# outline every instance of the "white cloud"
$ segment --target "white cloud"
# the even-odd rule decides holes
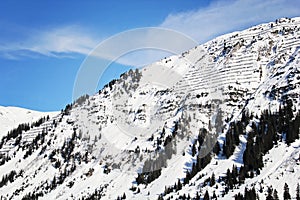
[[[122,32],[111,37],[101,42],[94,50],[90,56],[97,57],[103,59],[115,61],[119,63],[131,66],[143,66],[147,64],[150,64],[168,55],[179,54],[189,49],[198,45],[198,43],[185,35],[179,32],[168,29],[156,27],[148,27],[144,28],[134,29]]]
[[[189,36],[201,44],[219,35],[237,30],[241,30],[260,23],[272,21],[281,17],[292,17],[300,14],[300,0],[233,0],[216,0],[206,7],[179,13],[169,14],[159,26],[163,28],[173,29]],[[103,40],[82,27],[69,25],[69,26],[52,28],[52,29],[37,31],[27,31],[32,33],[21,41],[5,42],[0,43],[0,56],[10,59],[17,59],[21,57],[39,57],[39,55],[54,57],[70,57],[76,54],[87,55]],[[115,60],[116,51],[122,46],[129,47],[133,44],[141,44],[141,47],[150,47],[154,44],[164,44],[168,43],[172,48],[178,48],[174,53],[182,52],[192,47],[193,43],[189,44],[181,44],[177,38],[174,42],[169,40],[169,36],[158,34],[149,34],[147,31],[142,34],[128,37],[126,44],[117,41],[112,45],[113,51],[109,48],[102,52],[101,58]],[[140,51],[140,49],[134,48],[139,51],[120,57],[116,62],[126,65],[139,66],[153,62],[169,54],[165,52],[152,50]],[[142,41],[134,40],[134,38],[144,39]]]
[[[214,38],[215,37],[233,31],[242,30],[261,23],[274,21],[278,18],[285,17],[293,17],[300,14],[300,0],[233,0],[216,0],[206,7],[179,13],[175,13],[168,15],[165,19],[159,26],[163,28],[166,28],[177,31],[184,35],[189,36],[200,44]],[[156,50],[138,51],[129,54],[116,61],[120,63],[128,65],[139,66],[151,63],[164,57],[169,54],[162,51],[154,52]],[[173,53],[184,52],[187,48],[192,48],[194,44],[181,44],[180,40],[176,39],[171,42],[169,41],[169,37],[158,33],[158,35],[145,33],[143,37],[142,37],[149,46],[157,41],[157,43],[167,43],[170,47],[175,46],[179,50],[171,52]],[[132,42],[127,42],[128,44],[123,46],[128,46]],[[122,42],[114,46],[121,46]],[[103,55],[110,52],[112,51],[106,51]],[[135,38],[140,38],[138,34]],[[104,56],[108,58],[111,56]],[[112,52],[111,55],[115,55]]]
[[[239,30],[264,22],[274,21],[276,19],[282,17],[293,17],[300,14],[300,4],[299,0],[264,0],[266,1],[258,0],[237,0],[233,1],[223,0],[213,2],[207,7],[192,11],[170,14],[164,21],[161,26],[179,31],[189,35],[201,43],[205,42],[219,35],[237,30]]]
[[[86,55],[101,41],[85,31],[82,27],[78,26],[66,26],[64,27],[53,28],[46,31],[42,31],[30,30],[31,34],[29,37],[19,41],[9,42],[0,44],[0,52],[2,56],[8,59],[17,59],[21,57],[35,57],[39,55],[54,57],[62,57],[71,56],[71,54],[81,54]]]

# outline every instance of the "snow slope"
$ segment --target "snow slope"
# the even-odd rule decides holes
[[[40,118],[49,115],[49,117],[52,117],[58,114],[60,112],[42,112],[16,107],[8,107],[0,106],[0,138],[4,135],[9,131],[18,126],[19,124],[24,123],[30,123],[36,121]]]

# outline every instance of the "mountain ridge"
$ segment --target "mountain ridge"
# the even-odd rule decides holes
[[[0,125],[1,123],[0,130],[0,134],[1,132],[0,138],[4,134],[16,127],[20,124],[23,123],[30,123],[36,121],[40,118],[49,115],[52,117],[60,112],[44,112],[36,111],[24,108],[11,106],[0,106]]]

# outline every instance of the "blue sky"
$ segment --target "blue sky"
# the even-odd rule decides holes
[[[72,101],[73,84],[81,64],[89,53],[93,49],[102,41],[111,36],[130,29],[145,27],[162,27],[176,30],[188,35],[201,43],[221,34],[246,28],[264,22],[272,21],[280,17],[294,17],[300,15],[300,0],[274,0],[270,1],[252,0],[229,0],[207,1],[191,0],[187,1],[177,0],[145,0],[95,1],[91,0],[85,1],[40,1],[36,0],[22,1],[13,1],[1,1],[0,10],[0,105],[7,106],[18,106],[42,111],[59,110]],[[135,65],[135,58],[124,64],[121,60],[110,67],[99,84],[99,89],[107,82],[129,68],[128,65]]]

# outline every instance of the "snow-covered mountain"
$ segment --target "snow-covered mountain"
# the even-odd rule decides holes
[[[20,124],[25,123],[31,123],[38,120],[39,119],[48,115],[52,117],[60,113],[58,112],[41,112],[22,108],[16,107],[8,107],[0,106],[0,138],[5,135],[9,131],[16,127]]]
[[[0,196],[5,199],[101,199],[198,199],[216,196],[219,199],[252,199],[257,197],[264,199],[268,195],[283,197],[284,191],[284,183],[288,184],[290,196],[296,197],[296,189],[300,176],[299,104],[300,84],[300,18],[284,19],[256,26],[249,29],[224,35],[181,54],[163,59],[140,70],[131,70],[112,81],[95,95],[82,97],[72,104],[66,106],[65,110],[58,115],[23,130],[7,136],[0,143],[1,156],[0,177]]]

